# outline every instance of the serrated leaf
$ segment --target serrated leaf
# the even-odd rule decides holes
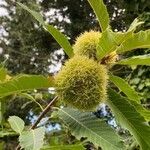
[[[146,150],[150,149],[150,128],[143,117],[137,112],[133,105],[131,105],[127,99],[121,96],[111,89],[110,88],[108,92],[109,98],[109,100],[107,100],[107,103],[111,109],[115,116],[117,120],[120,124],[121,126],[129,130],[131,134],[133,134],[134,137],[140,145],[142,150]]]
[[[52,146],[54,145],[49,146],[45,146],[42,148],[40,149],[43,150],[84,150],[86,149],[82,146],[84,145],[81,145],[77,144],[79,145],[75,144],[73,145],[58,145]]]
[[[124,65],[145,65],[150,66],[150,55],[143,55],[141,56],[135,56],[130,58],[124,59],[123,59],[117,62],[117,64]]]
[[[64,50],[66,54],[70,57],[72,57],[74,55],[73,52],[72,46],[70,44],[66,36],[64,35],[58,30],[51,25],[49,25],[45,23],[41,14],[35,11],[31,10],[26,6],[18,2],[18,5],[22,7],[22,8],[30,13],[42,26],[43,24],[44,29],[46,29],[54,38],[58,43]]]
[[[24,128],[24,124],[25,124],[23,120],[20,118],[16,116],[12,116],[10,117],[9,117],[8,121],[12,129],[16,132],[20,134],[21,134]]]
[[[128,98],[134,101],[139,102],[140,102],[141,97],[139,96],[137,92],[133,89],[131,87],[125,80],[117,76],[111,75],[109,77],[110,81],[114,83]]]
[[[58,115],[65,123],[70,129],[72,134],[78,139],[79,139],[82,137],[87,137],[88,140],[94,144],[99,146],[102,147],[103,150],[120,150],[124,149],[123,145],[116,133],[115,133],[111,127],[107,125],[104,121],[97,118],[96,116],[89,112],[81,112],[74,109],[68,108],[63,108],[58,111]]]
[[[97,17],[102,31],[106,30],[106,29],[109,25],[109,15],[107,11],[107,9],[104,3],[103,4],[103,0],[88,0],[88,2],[89,2]]]
[[[42,128],[36,128],[38,129],[28,131],[24,131],[19,137],[19,139],[20,145],[22,149],[24,148],[26,150],[40,150],[44,143],[45,128],[41,127]]]
[[[110,53],[116,50],[118,46],[120,46],[121,43],[127,39],[131,37],[132,33],[133,32],[128,32],[124,33],[120,32],[113,32],[109,29],[106,29],[102,34],[97,47],[97,57],[99,60],[103,58]]]
[[[117,48],[117,52],[120,53],[126,52],[132,50],[142,48],[150,48],[150,41],[149,43],[150,39],[150,30],[145,30],[147,31],[141,31],[132,35],[130,38],[125,41]]]
[[[6,82],[0,84],[0,98],[3,97],[13,94],[18,93],[25,91],[32,90],[36,89],[47,88],[51,86],[53,86],[53,81],[51,81],[47,78],[43,77],[45,76],[39,75],[21,75],[17,76]]]

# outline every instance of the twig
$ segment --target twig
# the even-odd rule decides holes
[[[39,116],[35,123],[32,125],[30,129],[35,129],[36,127],[44,116],[48,113],[51,108],[51,106],[54,102],[55,101],[56,101],[58,97],[57,96],[51,101],[50,102],[47,106],[42,112]],[[19,149],[21,148],[19,144],[16,148],[16,150],[21,150]]]

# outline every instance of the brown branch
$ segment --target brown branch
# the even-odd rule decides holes
[[[51,106],[54,102],[55,101],[56,101],[58,97],[57,96],[51,101],[50,102],[47,106],[42,112],[39,116],[35,123],[32,125],[30,129],[35,129],[36,127],[44,116],[50,111],[51,107]],[[21,150],[19,149],[21,148],[19,144],[16,148],[16,150]]]

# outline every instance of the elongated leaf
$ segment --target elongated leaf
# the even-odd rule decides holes
[[[150,48],[150,41],[149,43],[150,39],[150,30],[145,30],[147,31],[141,31],[132,35],[132,37],[123,42],[117,49],[117,52],[120,53],[121,53],[135,49],[142,48]]]
[[[77,144],[79,145],[73,144],[75,145],[61,145],[49,146],[45,146],[42,148],[40,149],[43,150],[84,150],[86,149],[82,146],[84,145],[81,145]]]
[[[143,55],[141,56],[135,56],[130,58],[124,59],[118,62],[117,63],[117,64],[126,65],[145,65],[150,66],[150,55]]]
[[[107,103],[112,110],[117,120],[121,125],[129,130],[133,135],[140,145],[142,150],[146,150],[150,149],[150,141],[149,143],[150,135],[150,127],[146,124],[145,120],[136,110],[129,102],[127,99],[121,96],[111,89],[109,89],[108,93],[109,97],[109,101],[108,99]]]
[[[91,113],[87,112],[80,112],[76,110],[68,108],[63,108],[65,109],[60,109],[58,112],[58,116],[63,120],[70,129],[73,135],[78,139],[79,139],[82,137],[87,137],[89,141],[101,147],[102,147],[103,150],[119,150],[123,149],[123,146],[119,138],[116,134],[111,127],[110,127],[103,121],[97,118],[96,117],[96,116]]]
[[[24,148],[26,150],[40,150],[44,143],[44,140],[45,128],[41,127],[42,128],[36,128],[38,129],[28,131],[24,131],[19,137],[19,139],[20,145],[22,149]]]
[[[51,81],[47,78],[43,77],[45,76],[37,75],[20,75],[6,82],[0,84],[0,97],[4,97],[12,94],[19,93],[25,91],[32,90],[36,89],[47,88],[51,86],[53,86],[53,81]]]
[[[114,83],[124,94],[126,94],[127,97],[132,100],[137,102],[141,102],[140,101],[141,98],[135,90],[131,88],[129,84],[123,79],[117,76],[111,75],[109,77],[110,81]]]
[[[9,117],[8,121],[11,126],[12,129],[16,132],[20,134],[21,134],[22,130],[23,132],[24,126],[24,121],[20,118],[16,116],[13,116]]]
[[[103,2],[103,0],[88,0],[88,1],[93,9],[97,17],[102,31],[106,30],[106,29],[109,25],[109,15],[107,11],[107,9]]]
[[[110,31],[112,30],[109,29],[105,30],[102,34],[101,39],[100,37],[99,43],[97,47],[97,56],[99,60],[101,59],[110,53],[116,50],[118,46],[120,46],[121,43],[123,43],[123,41],[131,37],[132,33],[133,32],[128,32],[124,33],[120,32],[115,32],[117,33]]]
[[[44,26],[45,28],[55,39],[64,50],[66,54],[70,57],[73,57],[74,53],[73,55],[73,51],[72,47],[67,39],[64,35],[51,25],[46,25]]]
[[[11,130],[9,130],[5,128],[1,131],[0,132],[0,138],[8,137],[12,137],[15,136],[15,137],[19,134]]]
[[[140,104],[136,103],[138,102],[132,101],[131,102],[131,103],[140,114],[144,117],[147,122],[149,122],[150,120],[150,110],[149,110],[145,108]]]
[[[64,50],[69,57],[72,57],[74,55],[73,52],[72,46],[70,44],[68,40],[65,36],[66,35],[64,35],[59,31],[51,25],[49,25],[45,23],[41,14],[32,10],[31,10],[26,6],[18,2],[18,5],[22,7],[22,8],[30,13],[39,23],[43,25],[44,29],[46,29],[55,39],[58,43]]]
[[[133,22],[131,24],[128,30],[128,32],[133,31],[135,31],[137,27],[144,23],[145,22],[141,21],[137,18],[135,18]]]
[[[7,70],[5,68],[1,67],[0,68],[0,82],[3,82],[5,79],[7,74]]]

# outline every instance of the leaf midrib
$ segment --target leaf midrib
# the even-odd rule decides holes
[[[82,126],[86,129],[93,133],[97,136],[101,138],[101,139],[109,144],[110,144],[115,148],[116,148],[119,150],[121,149],[118,149],[119,148],[118,147],[112,144],[106,140],[102,138],[102,137],[98,135],[90,129],[88,128],[84,125],[79,122],[77,121],[79,120],[77,120],[70,115],[66,112],[64,110],[60,109],[62,111],[66,114],[71,118],[77,122],[78,124]],[[96,141],[96,143],[97,143],[97,142]]]

